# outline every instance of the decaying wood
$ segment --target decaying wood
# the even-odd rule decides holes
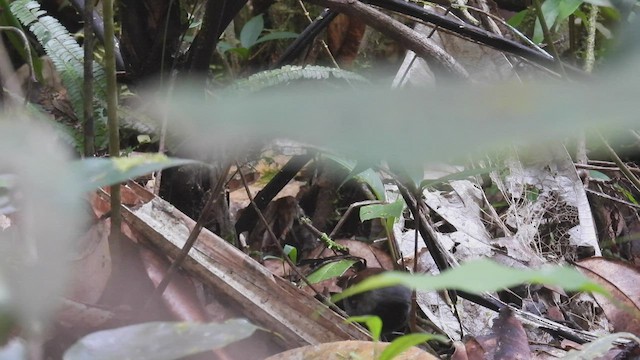
[[[345,324],[343,318],[315,299],[281,278],[274,276],[259,263],[208,230],[203,229],[183,268],[188,272],[232,298],[250,320],[282,336],[283,344],[289,348],[335,341],[354,339],[365,340],[368,336],[365,331],[353,324]],[[195,223],[170,204],[132,183],[130,185],[147,203],[133,208],[122,205],[123,219],[171,258],[177,256]]]

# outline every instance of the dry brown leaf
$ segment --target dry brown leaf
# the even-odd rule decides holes
[[[327,31],[327,41],[329,48],[336,59],[341,66],[349,66],[356,58],[365,33],[366,26],[364,22],[357,18],[348,16],[344,14],[340,14],[329,24]]]
[[[501,310],[500,315],[493,325],[492,330],[494,334],[498,337],[496,353],[493,359],[531,359],[532,355],[529,347],[526,333],[520,321],[514,317],[512,311],[506,307]]]
[[[459,341],[455,341],[453,344],[454,350],[455,348],[454,352],[451,357],[451,360],[468,360],[469,358],[467,354],[465,344]]]
[[[578,269],[591,279],[607,290],[621,306],[615,304],[602,295],[594,294],[596,300],[603,310],[608,319],[613,324],[615,332],[628,332],[636,334],[640,334],[640,318],[629,313],[629,310],[638,313],[640,305],[640,275],[639,270],[628,264],[620,261],[606,259],[601,257],[594,257],[582,260],[576,263]]]
[[[334,241],[340,245],[348,247],[350,255],[362,258],[366,260],[366,266],[369,268],[381,268],[387,270],[393,270],[394,268],[393,261],[390,255],[386,252],[366,242],[355,240],[342,239]],[[335,255],[332,250],[319,248],[313,251],[308,258],[321,258]]]
[[[469,360],[482,360],[491,359],[488,353],[487,349],[491,349],[495,348],[495,339],[487,337],[470,337],[465,342],[466,355],[467,354]]]
[[[100,221],[92,226],[86,234],[80,239],[75,258],[72,262],[73,272],[72,277],[71,290],[67,296],[69,299],[86,304],[94,304],[100,299],[110,277],[112,268],[108,240],[109,234],[110,222],[108,219]]]
[[[376,354],[380,354],[389,343],[361,341],[342,341],[338,342],[327,343],[302,347],[286,351],[272,356],[265,360],[329,360],[358,359],[376,359]],[[438,358],[420,349],[413,347],[393,358],[396,360],[437,360]]]
[[[512,312],[508,308],[504,308],[494,323],[490,334],[467,339],[465,343],[466,354],[469,360],[502,359],[531,359],[532,355],[529,346],[527,336],[519,320],[514,317]]]

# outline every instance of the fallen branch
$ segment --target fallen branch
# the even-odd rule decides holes
[[[206,229],[202,229],[193,248],[189,251],[187,259],[182,266],[184,270],[233,300],[250,320],[282,336],[280,340],[289,348],[335,341],[352,339],[365,340],[370,338],[364,330],[353,324],[345,324],[343,318],[312,297],[283,279],[274,276],[259,263],[219,237]],[[161,251],[174,259],[178,256],[189,234],[196,225],[194,221],[160,198],[149,193],[134,183],[128,184],[146,204],[133,208],[122,205],[123,218],[129,225]],[[109,196],[105,193],[100,193],[104,198]]]

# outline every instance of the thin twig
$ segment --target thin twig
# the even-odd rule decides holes
[[[469,79],[469,75],[462,65],[449,54],[431,40],[422,35],[418,34],[412,29],[391,17],[372,7],[359,1],[351,0],[313,0],[313,2],[334,9],[350,16],[358,17],[368,25],[397,41],[403,46],[413,51],[419,56],[426,60],[431,68],[458,79]]]
[[[26,94],[24,94],[24,106],[26,106],[29,101],[30,96],[33,83],[37,81],[35,77],[34,67],[33,65],[29,42],[24,32],[20,29],[16,27],[10,26],[0,26],[0,31],[10,31],[14,32],[19,36],[23,43],[25,52],[26,61],[28,65],[28,71],[29,79],[27,85]]]
[[[251,205],[257,213],[258,217],[264,226],[270,237],[272,241],[274,247],[278,249],[283,259],[290,267],[301,279],[304,283],[312,289],[316,294],[321,295],[313,286],[299,270],[286,253],[280,244],[278,238],[273,231],[271,227],[261,211],[255,202],[253,196],[252,196],[245,177],[242,171],[238,162],[236,163],[237,172],[240,176],[241,181],[249,199]]]
[[[166,51],[167,35],[169,27],[169,24],[171,13],[175,0],[170,0],[165,17],[165,21],[163,29],[162,42],[161,56],[160,73],[160,84],[163,85],[164,83],[164,78],[165,68],[164,70]]]
[[[336,68],[340,69],[340,67],[335,58],[331,52],[326,42],[322,39],[321,41],[320,39],[323,49],[325,50],[329,57],[332,63]],[[304,13],[310,24],[313,23],[313,19],[311,19],[310,14],[301,0],[298,0],[298,3],[301,7]]]
[[[417,275],[418,271],[418,249],[419,233],[419,229],[421,225],[420,220],[421,217],[413,217],[416,224],[414,234],[414,250],[413,269],[412,273]],[[415,289],[412,291],[411,302],[411,309],[409,326],[412,331],[417,328],[417,307],[418,309],[417,300],[417,292]]]
[[[363,206],[375,204],[381,204],[380,200],[367,200],[353,203],[348,207],[344,214],[338,222],[334,228],[328,236],[333,239],[338,231],[339,231],[346,221],[348,217],[354,209],[359,208]]]
[[[613,163],[611,163],[611,166],[601,166],[588,164],[574,163],[575,167],[589,170],[608,171],[613,171],[620,172],[621,170],[617,166],[613,166]],[[629,168],[630,171],[634,173],[640,174],[640,169],[636,168]],[[591,160],[588,161],[592,162]]]
[[[640,205],[635,204],[624,200],[613,197],[604,193],[595,191],[588,188],[586,188],[585,191],[600,197],[605,198],[609,200],[623,204],[627,206],[635,208],[640,209]]]
[[[322,232],[312,225],[310,218],[305,217],[301,217],[297,220],[304,226],[315,236],[320,239],[323,244],[330,250],[337,254],[336,251],[346,254],[348,254],[349,250],[348,247],[338,244],[324,232]]]
[[[120,156],[120,148],[119,121],[117,112],[118,100],[118,91],[116,77],[115,36],[113,0],[103,0],[104,32],[105,36],[104,41],[104,47],[105,51],[104,60],[106,78],[107,94],[107,117],[109,140],[109,154],[111,158],[116,158]],[[111,208],[110,248],[112,261],[116,263],[116,268],[118,268],[117,263],[121,262],[122,258],[121,239],[121,232],[122,216],[120,207],[121,205],[121,193],[120,184],[111,186],[110,202]]]
[[[551,36],[551,33],[543,13],[540,0],[533,0],[537,15],[539,21],[543,32],[544,38],[550,48],[553,55],[556,63],[560,71],[564,78],[567,78],[567,75],[561,60],[559,56],[559,53]]]
[[[417,58],[417,55],[413,52],[412,51],[413,56],[410,62],[403,73],[401,79],[397,82],[397,86],[401,86],[404,82],[406,78],[408,75],[409,71],[415,62]],[[439,28],[439,25],[435,25],[427,36],[429,40],[435,33]],[[450,12],[451,10],[451,6],[447,7],[445,12],[443,16],[447,16]]]
[[[85,157],[89,157],[95,155],[95,128],[93,112],[93,44],[94,36],[92,28],[92,22],[94,5],[92,0],[86,2],[83,14],[84,23],[83,27],[84,37],[83,45],[84,53],[84,68],[83,91],[83,113],[84,111],[83,128],[84,139],[83,144]]]
[[[500,23],[507,28],[514,34],[518,37],[536,50],[545,55],[550,57],[553,56],[539,46],[528,37],[516,28],[500,17],[476,7],[465,5],[465,7],[470,9],[481,13]]]
[[[613,161],[617,164],[620,170],[631,183],[635,187],[636,191],[640,192],[640,181],[631,171],[628,166],[624,163],[602,135],[602,134],[598,133],[599,136],[603,144],[605,149],[611,157]]]

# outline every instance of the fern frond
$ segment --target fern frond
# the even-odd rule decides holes
[[[352,72],[340,69],[313,65],[301,66],[286,65],[279,69],[269,70],[257,73],[245,79],[239,80],[228,88],[228,92],[235,94],[240,94],[256,92],[266,88],[288,83],[292,81],[304,79],[312,79],[323,80],[332,78],[341,79],[358,82],[368,82],[364,77]]]
[[[78,118],[83,118],[83,61],[84,55],[82,49],[64,26],[59,23],[57,19],[47,15],[45,11],[40,8],[40,4],[36,1],[30,0],[16,0],[10,4],[10,8],[15,17],[32,32],[51,59],[62,80],[73,108]],[[106,97],[106,79],[104,70],[99,64],[94,62],[93,66],[94,90],[97,99]],[[98,108],[102,107],[100,103],[94,100]]]

